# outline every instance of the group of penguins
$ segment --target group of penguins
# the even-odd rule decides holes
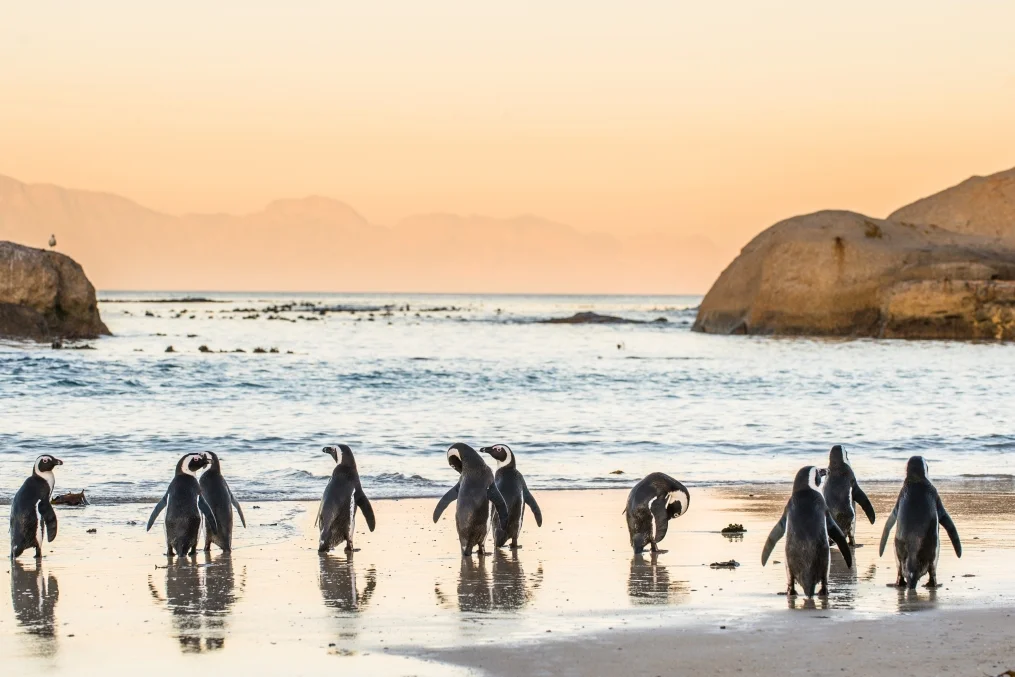
[[[831,540],[851,569],[857,503],[873,525],[876,511],[860,487],[842,445],[832,446],[827,469],[808,465],[798,471],[784,513],[765,541],[761,560],[764,567],[778,541],[785,536],[787,595],[795,595],[798,582],[807,597],[827,595]],[[447,449],[447,462],[459,475],[458,481],[439,501],[432,516],[435,524],[452,501],[456,503],[456,524],[463,557],[471,555],[475,547],[484,556],[487,536],[492,527],[495,546],[517,548],[527,506],[540,527],[543,515],[517,467],[514,453],[505,443],[477,449],[459,442]],[[207,552],[213,543],[225,551],[231,550],[234,508],[245,528],[244,513],[222,474],[219,457],[213,452],[187,453],[177,463],[173,480],[146,523],[148,531],[164,510],[167,556],[195,555],[203,524]],[[921,455],[909,459],[902,489],[883,531],[878,555],[883,555],[891,529],[895,528],[895,551],[898,568],[896,586],[913,589],[924,575],[929,575],[928,587],[937,587],[937,562],[940,549],[939,526],[944,527],[959,558],[962,552],[958,532],[928,476],[928,465]],[[362,512],[371,533],[376,525],[373,509],[360,483],[356,462],[348,444],[322,448],[336,463],[321,501],[314,525],[319,529],[319,552],[326,553],[343,543],[352,553],[357,511]],[[630,492],[624,512],[634,553],[663,551],[657,546],[666,536],[669,520],[686,513],[691,499],[686,486],[668,475],[655,471],[638,482]],[[64,463],[51,455],[42,455],[12,501],[10,519],[11,559],[34,547],[36,558],[42,558],[41,542],[55,540],[58,520],[51,503],[55,483],[54,468]],[[495,474],[481,455],[487,454],[499,463]]]

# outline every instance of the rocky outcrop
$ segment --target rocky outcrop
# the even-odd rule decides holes
[[[781,221],[755,237],[720,276],[702,302],[694,325],[696,331],[724,334],[800,335],[946,339],[1015,339],[1015,250],[994,237],[952,231],[932,225],[876,219],[845,211],[826,211]]]
[[[91,338],[111,334],[99,316],[94,288],[78,263],[63,254],[28,247],[0,240],[0,337],[41,340],[56,338]]]
[[[1015,248],[1015,168],[985,177],[972,177],[957,185],[906,206],[888,215],[890,220],[923,225],[933,225],[955,232],[982,236]]]

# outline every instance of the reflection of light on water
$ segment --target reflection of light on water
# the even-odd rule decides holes
[[[59,596],[59,586],[54,572],[44,576],[41,562],[35,559],[33,568],[27,569],[19,559],[11,562],[11,596],[14,613],[18,624],[26,633],[37,640],[37,644],[33,648],[34,652],[43,655],[53,654],[58,648],[55,630],[55,609]]]
[[[172,624],[181,649],[184,653],[198,653],[223,649],[226,638],[226,619],[236,601],[233,564],[229,554],[223,554],[214,559],[206,552],[203,564],[199,564],[196,557],[177,557],[165,567],[165,598],[160,595],[153,576],[149,576],[149,590],[155,602],[164,602],[172,615]]]

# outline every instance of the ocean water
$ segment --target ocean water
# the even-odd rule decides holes
[[[319,498],[333,465],[320,447],[342,441],[353,446],[366,492],[373,497],[440,495],[457,480],[443,453],[456,440],[478,446],[501,442],[511,445],[532,488],[627,487],[647,472],[662,470],[692,485],[791,481],[799,466],[824,463],[831,444],[843,443],[861,480],[899,480],[908,456],[923,454],[935,479],[996,478],[1011,484],[1015,466],[1015,346],[985,343],[786,339],[706,336],[690,332],[699,297],[370,295],[177,293],[100,293],[100,312],[115,336],[85,343],[95,348],[54,350],[47,345],[0,342],[0,502],[8,502],[40,453],[53,453],[67,462],[58,472],[57,491],[85,489],[93,503],[157,500],[182,453],[214,449],[235,492],[246,501]],[[646,322],[620,325],[547,324],[540,321],[588,310]]]

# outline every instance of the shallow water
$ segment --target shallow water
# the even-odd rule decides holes
[[[320,447],[343,440],[354,447],[367,491],[375,497],[439,495],[453,478],[443,453],[451,442],[511,443],[531,486],[539,488],[623,487],[649,471],[664,470],[691,484],[789,481],[801,465],[823,462],[832,443],[845,443],[860,478],[896,480],[910,454],[924,454],[936,479],[1015,475],[1015,378],[1015,346],[949,342],[849,341],[702,336],[689,331],[698,297],[602,297],[222,294],[190,294],[219,302],[158,302],[181,294],[102,293],[101,312],[115,337],[88,342],[95,350],[51,350],[48,346],[0,343],[0,502],[8,502],[40,452],[55,453],[67,462],[58,472],[58,491],[85,489],[95,503],[153,500],[161,496],[178,457],[189,450],[216,449],[235,492],[248,500],[318,498],[332,466]],[[537,322],[588,310],[647,321],[663,316],[667,323],[612,325],[556,325]],[[280,309],[280,303],[316,303]],[[257,347],[280,352],[254,354]]]

